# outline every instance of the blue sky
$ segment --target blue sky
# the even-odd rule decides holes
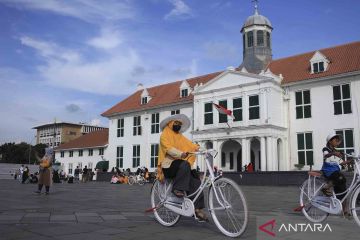
[[[0,143],[11,141],[33,141],[35,131],[30,128],[40,124],[50,122],[55,118],[62,121],[96,123],[107,127],[108,123],[100,114],[134,91],[138,82],[147,87],[221,70],[227,67],[240,65],[242,58],[242,39],[239,31],[246,18],[254,13],[253,3],[249,0],[108,0],[0,0]],[[358,15],[360,8],[360,1],[314,0],[291,1],[287,0],[261,0],[259,4],[259,13],[269,18],[274,28],[272,38],[274,59],[360,40],[360,19]]]

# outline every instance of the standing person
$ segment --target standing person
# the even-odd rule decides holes
[[[29,168],[26,166],[23,171],[22,174],[22,183],[24,184],[28,178],[29,176]]]
[[[79,166],[78,165],[74,171],[74,176],[75,180],[79,180],[79,176],[80,172]]]
[[[53,159],[53,150],[52,148],[48,148],[44,151],[46,152],[44,156],[40,161],[39,170],[39,174],[38,191],[37,189],[36,193],[40,194],[44,185],[46,190],[45,194],[49,194],[50,187],[51,183],[51,167]]]
[[[176,114],[165,119],[160,123],[160,127],[163,131],[160,138],[159,158],[158,165],[158,174],[157,176],[160,182],[165,178],[173,178],[173,187],[172,191],[174,195],[180,198],[184,197],[186,192],[190,195],[199,188],[201,182],[196,173],[195,156],[189,156],[187,152],[193,152],[199,150],[199,145],[193,143],[181,134],[190,127],[190,120],[185,114]],[[202,210],[205,206],[203,192],[195,202],[195,214],[198,219],[206,222],[208,219],[206,215]]]
[[[86,182],[88,178],[88,169],[86,165],[85,168],[84,166],[82,173],[83,171],[82,176],[82,182]]]

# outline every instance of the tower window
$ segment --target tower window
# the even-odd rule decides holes
[[[271,47],[270,34],[269,32],[266,32],[266,42],[268,47]]]
[[[258,30],[260,31],[257,31],[257,46],[264,46],[264,32],[262,30]]]
[[[254,45],[254,41],[253,43],[254,39],[253,32],[251,31],[252,32],[248,32],[247,35],[248,47],[252,47]]]

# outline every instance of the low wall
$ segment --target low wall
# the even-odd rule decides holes
[[[233,180],[240,185],[266,186],[299,186],[307,179],[308,175],[307,171],[275,171],[273,172],[224,172],[222,176],[229,178]],[[97,176],[97,181],[110,182],[113,173],[109,172],[100,172]],[[348,172],[343,172],[347,179],[348,185],[352,179],[352,173]]]

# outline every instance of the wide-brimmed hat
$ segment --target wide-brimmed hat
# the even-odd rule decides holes
[[[328,135],[326,139],[326,141],[327,143],[333,139],[334,138],[339,138],[342,142],[342,135],[336,134],[337,133],[332,133]]]
[[[177,114],[168,117],[161,121],[160,126],[161,130],[163,130],[170,121],[180,121],[182,124],[182,126],[180,130],[181,133],[185,132],[190,126],[191,123],[189,118],[185,115],[183,114]]]

